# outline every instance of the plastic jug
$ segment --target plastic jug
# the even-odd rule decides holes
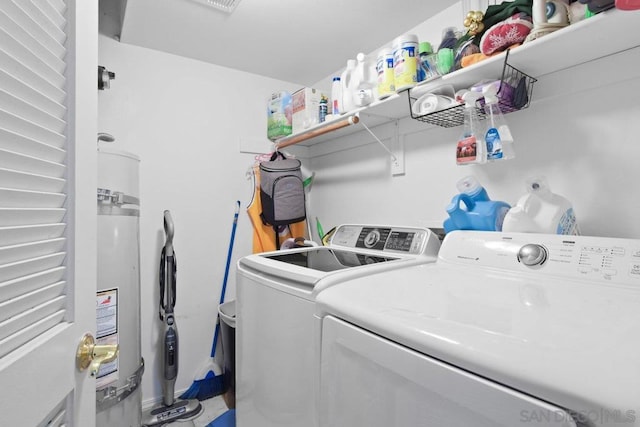
[[[527,194],[521,197],[517,203],[507,214],[504,220],[503,231],[574,235],[580,234],[574,211],[570,202],[562,196],[552,193],[546,180],[541,177],[527,179]]]
[[[455,230],[501,231],[504,218],[510,207],[507,203],[499,201],[475,201],[466,194],[462,193],[453,197],[452,201],[447,207],[448,219],[444,221],[444,229],[446,233]]]
[[[353,96],[353,101],[356,106],[360,107],[368,105],[374,101],[376,97],[377,78],[377,74],[375,70],[375,65],[367,57],[364,53],[358,53],[357,58],[357,62],[355,71],[353,75],[353,86],[355,89]]]
[[[491,201],[484,187],[472,176],[467,176],[458,181],[457,188],[461,193],[453,197],[452,201],[446,208],[449,218],[444,221],[444,227],[446,233],[455,230],[502,231],[502,224],[506,214],[510,210],[510,205],[501,201]]]
[[[346,113],[354,109],[355,105],[353,101],[353,97],[355,90],[353,79],[356,66],[356,60],[352,59],[348,59],[346,68],[341,75],[340,79],[342,86],[342,100],[343,108],[340,114]]]

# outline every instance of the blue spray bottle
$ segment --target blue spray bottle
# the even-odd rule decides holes
[[[499,101],[497,95],[498,88],[494,85],[488,85],[483,88],[483,93],[485,100],[484,109],[487,120],[487,130],[485,134],[485,139],[487,150],[487,161],[505,160],[514,158],[515,154],[513,146],[513,138],[509,127],[499,106]]]

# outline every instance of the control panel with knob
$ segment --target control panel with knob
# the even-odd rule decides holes
[[[517,254],[518,261],[524,265],[529,267],[540,266],[544,264],[548,257],[548,253],[546,248],[539,244],[526,244],[520,248]]]
[[[640,286],[640,239],[636,239],[521,233],[508,233],[458,230],[448,233],[438,253],[438,262],[453,265],[471,265],[519,274],[525,272],[533,274],[543,273],[547,277],[553,276],[570,278],[580,280],[590,280],[620,285]]]

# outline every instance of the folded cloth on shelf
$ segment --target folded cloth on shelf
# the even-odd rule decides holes
[[[504,50],[514,44],[523,42],[533,27],[531,16],[519,13],[503,21],[498,23],[491,27],[485,32],[480,41],[480,50],[482,54],[489,55]]]
[[[483,29],[472,34],[468,32],[458,40],[456,47],[460,47],[464,43],[470,39],[473,40],[473,43],[479,46],[483,34],[491,27],[513,16],[514,14],[521,13],[531,16],[533,0],[514,0],[512,1],[502,1],[501,3],[488,6],[482,19]]]
[[[482,53],[473,54],[466,56],[461,59],[461,64],[462,68],[464,68],[474,64],[482,61],[493,56],[500,54],[503,51],[499,51],[494,53],[490,55],[486,55]],[[510,46],[509,45],[509,49],[514,49],[522,45],[521,43],[517,43]]]

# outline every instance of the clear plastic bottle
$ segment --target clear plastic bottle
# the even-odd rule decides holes
[[[418,75],[418,81],[422,81],[427,80],[437,75],[437,73],[434,69],[433,73],[430,66],[427,57],[433,53],[431,44],[428,42],[419,42],[419,58],[417,67]]]
[[[511,159],[515,157],[515,151],[513,145],[513,138],[509,127],[499,106],[497,94],[497,85],[485,85],[482,92],[485,100],[484,108],[487,122],[487,129],[485,135],[485,139],[487,151],[487,161],[493,161]]]
[[[467,91],[461,96],[465,103],[463,133],[457,143],[456,158],[456,164],[461,165],[484,163],[486,162],[486,147],[481,127],[477,113],[475,103],[478,98],[482,96],[479,92]]]

